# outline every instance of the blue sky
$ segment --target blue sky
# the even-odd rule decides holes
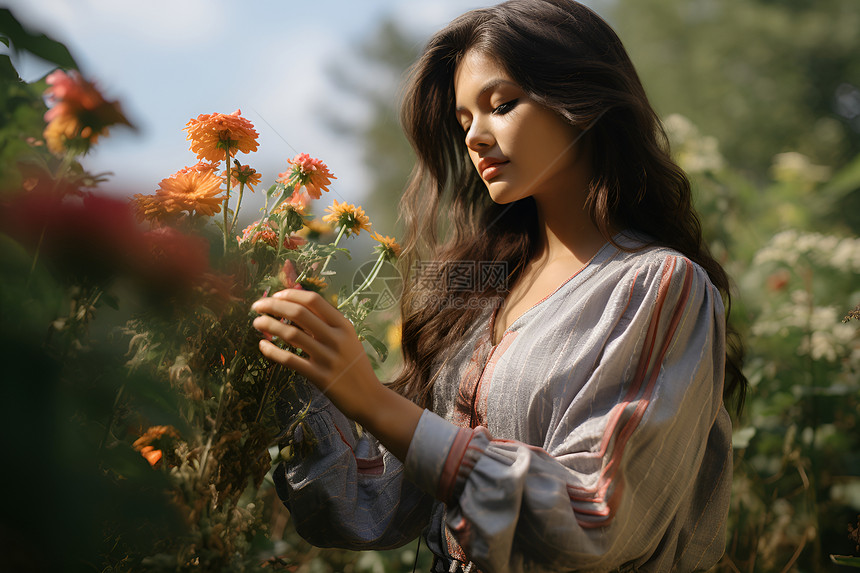
[[[152,193],[163,178],[196,161],[189,149],[182,129],[188,120],[202,113],[242,111],[260,133],[259,151],[239,158],[262,172],[264,187],[268,186],[296,152],[306,152],[325,160],[338,179],[332,189],[336,197],[359,202],[367,193],[367,176],[354,143],[326,128],[320,110],[324,107],[337,110],[339,114],[361,121],[367,114],[359,99],[334,87],[325,70],[337,62],[354,69],[358,62],[352,55],[356,43],[370,34],[386,14],[424,38],[464,11],[496,2],[489,0],[321,0],[300,2],[293,0],[150,0],[141,3],[124,0],[7,0],[3,3],[27,26],[42,31],[67,44],[87,77],[97,82],[109,99],[119,99],[138,132],[116,129],[82,161],[91,172],[113,171],[114,175],[104,189],[117,194]],[[42,63],[25,59],[16,63],[25,79],[36,79],[48,71]],[[367,69],[367,80],[385,85],[388,80]]]

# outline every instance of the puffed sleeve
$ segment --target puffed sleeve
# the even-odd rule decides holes
[[[354,425],[321,393],[309,384],[305,383],[312,397],[305,422],[310,430],[307,434],[300,425],[296,427],[294,438],[297,444],[310,439],[314,442],[304,455],[297,455],[277,467],[273,476],[278,495],[288,508],[299,534],[312,544],[321,547],[336,547],[355,550],[386,549],[400,546],[414,539],[428,522],[433,498],[405,479],[402,463],[366,432],[358,437]]]
[[[585,382],[577,382],[574,397],[560,401],[548,420],[543,447],[493,437],[486,428],[462,429],[425,410],[415,433],[405,461],[407,476],[447,505],[447,524],[460,546],[481,571],[611,571],[625,564],[662,572],[684,563],[678,570],[692,571],[717,560],[722,553],[731,473],[730,422],[722,402],[724,363],[724,309],[721,298],[703,270],[682,257],[668,256],[658,265],[634,271],[612,291],[620,297],[613,305],[620,308],[599,347],[589,350],[594,364]]]

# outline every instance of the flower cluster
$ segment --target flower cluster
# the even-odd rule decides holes
[[[795,266],[802,258],[807,258],[818,265],[828,267],[841,272],[852,273],[860,273],[860,238],[840,238],[835,236],[818,233],[805,233],[794,230],[786,230],[775,235],[768,244],[757,253],[752,264],[758,266],[771,262],[782,263],[789,266]]]
[[[247,245],[253,245],[259,242],[264,243],[274,248],[277,248],[279,233],[271,221],[256,221],[245,228],[241,236],[237,236],[237,241],[240,246]],[[290,250],[294,250],[307,243],[305,238],[295,234],[289,234],[284,237],[282,242],[283,248]]]
[[[702,135],[696,126],[685,117],[679,114],[671,114],[664,119],[664,127],[671,142],[673,151],[680,166],[687,172],[692,174],[718,171],[724,167],[725,161],[720,151],[717,139],[711,136]]]

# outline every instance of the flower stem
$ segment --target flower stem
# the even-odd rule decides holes
[[[236,226],[239,211],[243,196],[243,193],[245,184],[240,181],[239,191],[236,205],[230,227],[232,228]]]
[[[223,231],[224,247],[224,251],[227,252],[229,229],[230,229],[228,217],[228,209],[231,187],[231,176],[230,159],[229,144],[225,150],[226,158],[226,168],[225,172],[226,176],[226,196],[223,205],[223,222],[224,226]]]
[[[42,228],[36,248],[33,259],[28,276],[27,283],[28,288],[29,284],[37,265],[39,258],[41,247],[44,240],[45,235],[47,228],[47,223]]]
[[[370,285],[377,276],[385,259],[385,254],[380,252],[380,255],[368,276],[362,284],[346,299],[338,304],[337,308],[341,309]]]
[[[342,226],[332,246],[334,248],[336,248],[347,230],[347,226]],[[332,258],[333,253],[328,255],[324,262],[322,269],[320,271],[320,276],[326,270]]]

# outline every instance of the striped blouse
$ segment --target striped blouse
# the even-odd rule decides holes
[[[511,324],[497,345],[492,345],[492,310],[488,309],[460,346],[439,362],[431,410],[424,410],[403,465],[366,433],[362,435],[323,395],[314,390],[308,423],[317,441],[310,454],[277,467],[275,483],[301,534],[315,545],[362,549],[396,547],[411,540],[422,531],[434,554],[474,565],[480,572],[557,571],[692,571],[710,568],[723,553],[731,480],[731,423],[722,401],[725,340],[722,298],[702,268],[670,249],[646,245],[628,236],[617,236],[620,245],[639,249],[631,253],[606,244],[584,268]]]

